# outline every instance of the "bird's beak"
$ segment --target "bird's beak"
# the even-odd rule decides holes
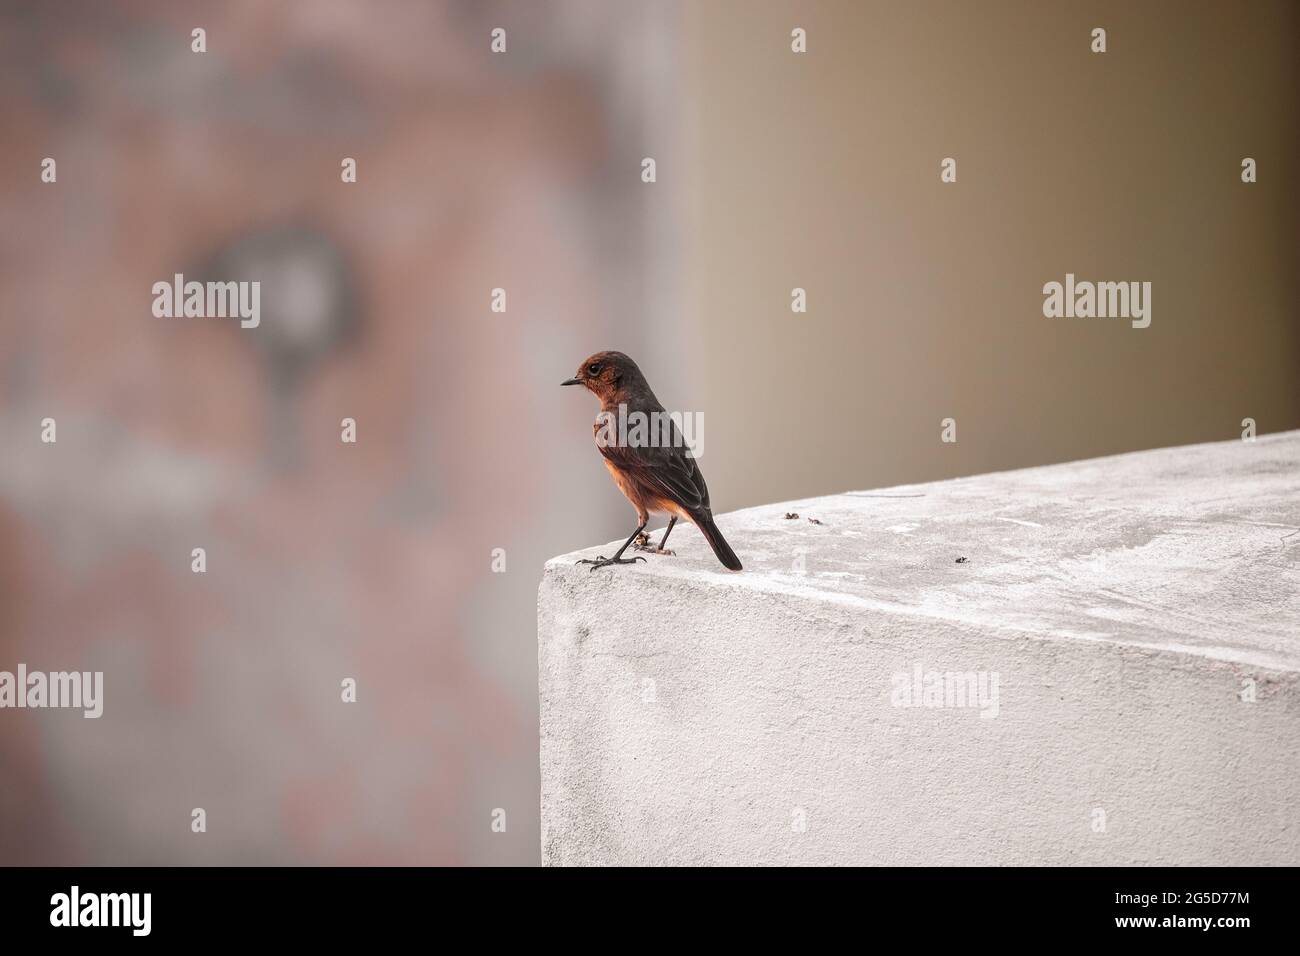
[[[578,385],[582,383],[581,379],[577,378],[571,378],[567,380],[562,382],[561,385],[564,386]]]

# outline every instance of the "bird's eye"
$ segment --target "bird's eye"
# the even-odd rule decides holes
[[[587,370],[589,374],[594,376],[599,374],[601,370],[601,366],[598,364],[592,363],[594,364],[589,365]]]

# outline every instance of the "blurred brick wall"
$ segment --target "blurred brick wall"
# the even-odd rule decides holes
[[[0,713],[0,863],[531,863],[537,859],[535,587],[542,558],[605,532],[618,506],[611,496],[582,511],[553,508],[554,491],[595,470],[586,429],[591,412],[556,387],[584,355],[614,339],[635,345],[650,265],[636,131],[657,122],[626,80],[662,69],[644,44],[662,27],[633,4],[298,2],[5,4],[0,22],[3,251],[0,268],[0,668],[105,670],[105,716],[97,722],[63,711]],[[242,331],[235,320],[153,318],[151,284],[234,262],[281,274],[263,289],[263,326]],[[316,309],[347,330],[337,337],[307,323],[309,346],[298,359],[268,347],[295,314]],[[508,29],[509,55],[490,54],[492,27]],[[58,444],[39,444],[42,417],[58,419]],[[208,834],[190,834],[191,808],[207,810]],[[358,704],[340,703],[340,680],[358,680]],[[358,183],[340,182],[342,157],[358,159]],[[358,444],[340,443],[342,418],[357,419]],[[191,548],[207,548],[208,573],[191,573]],[[58,184],[40,183],[40,161],[57,159]],[[492,287],[508,292],[505,315],[488,310]],[[190,29],[205,28],[208,53],[190,52]],[[490,572],[494,547],[506,549],[507,573]],[[491,832],[493,809],[506,810],[506,833]],[[558,441],[587,454],[547,454]]]

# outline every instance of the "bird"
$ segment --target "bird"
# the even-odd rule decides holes
[[[614,482],[636,510],[638,522],[636,530],[611,558],[583,559],[579,563],[592,564],[592,569],[646,560],[642,557],[623,558],[624,551],[638,539],[637,549],[659,554],[674,554],[664,547],[677,519],[687,519],[701,531],[720,562],[731,571],[741,571],[743,566],[714,521],[707,486],[698,464],[636,363],[628,355],[613,350],[594,353],[582,362],[575,376],[562,382],[562,386],[582,385],[601,401],[601,413],[593,426],[597,447]],[[649,440],[631,442],[628,438],[637,434],[636,428],[624,437],[625,429],[611,428],[611,423],[640,412],[651,422],[667,422],[662,433],[651,427]],[[645,530],[651,512],[671,515],[669,523],[658,545],[652,547]]]

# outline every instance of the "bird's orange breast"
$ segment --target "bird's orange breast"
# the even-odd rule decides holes
[[[604,463],[615,483],[632,504],[639,509],[647,508],[646,496],[640,486],[629,474],[625,472],[610,460],[605,459]]]
[[[676,502],[656,494],[608,459],[605,459],[605,465],[617,486],[639,512],[654,512],[672,514],[693,523],[691,516]]]

